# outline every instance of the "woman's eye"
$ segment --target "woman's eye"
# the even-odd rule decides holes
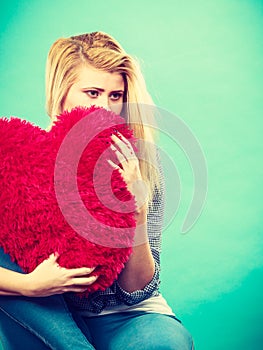
[[[123,95],[124,94],[117,92],[119,93],[112,93],[110,96],[111,100],[116,101],[118,101]]]
[[[95,90],[88,90],[84,92],[90,97],[93,98],[97,98],[99,96],[99,92]]]

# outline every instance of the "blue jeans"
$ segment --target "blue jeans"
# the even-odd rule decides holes
[[[63,296],[59,295],[55,295],[50,297],[36,298],[5,296],[0,296],[0,339],[3,344],[4,350],[26,350],[30,349],[45,350],[49,349],[66,350],[77,350],[90,349],[94,350],[94,348],[88,341],[76,324],[64,300]],[[17,272],[22,272],[19,266],[11,261],[10,257],[4,253],[2,248],[0,248],[0,266],[4,267]]]
[[[191,335],[175,317],[156,313],[148,313],[135,311],[133,312],[127,312],[112,314],[103,316],[87,317],[76,315],[74,316],[80,318],[77,321],[83,332],[89,338],[91,342],[97,350],[158,350],[164,349],[169,350],[189,350],[193,349],[193,343]]]
[[[170,316],[151,313],[137,312],[127,312],[95,317],[82,317],[79,313],[74,311],[70,312],[62,296],[56,295],[51,297],[37,298],[0,296],[0,340],[5,350],[26,350],[30,349],[43,350],[51,349],[55,350],[79,350],[83,349],[112,350],[134,349],[139,350],[169,349],[192,350],[192,337],[176,318]],[[0,247],[0,266],[20,272],[20,268],[10,260]]]

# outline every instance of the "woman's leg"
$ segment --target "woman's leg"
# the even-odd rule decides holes
[[[90,349],[94,350],[94,348],[80,330],[73,319],[71,314],[68,309],[64,300],[63,296],[55,295],[50,297],[36,298],[5,296],[0,296],[0,312],[4,312],[13,322],[16,322],[30,332],[39,338],[48,348],[60,350],[69,350]],[[0,266],[19,272],[21,272],[19,266],[12,262],[9,256],[5,254],[0,247]]]
[[[42,341],[16,322],[12,320],[9,316],[0,311],[0,350],[26,350],[33,349],[42,350],[46,350],[51,349],[45,345]]]
[[[163,349],[176,350],[191,350],[193,346],[192,336],[176,318],[169,316],[155,313],[133,312],[127,312],[125,313],[121,313],[95,317],[88,318],[84,318],[86,324],[91,334],[93,343],[97,350],[135,350],[159,350]]]

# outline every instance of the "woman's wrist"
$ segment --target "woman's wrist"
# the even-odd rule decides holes
[[[23,296],[30,297],[34,296],[34,294],[32,286],[32,282],[30,278],[30,274],[19,274],[19,276],[17,276],[16,281],[15,291],[18,295]]]
[[[28,296],[29,292],[30,285],[28,282],[27,274],[25,274],[6,269],[2,268],[0,272],[0,276],[4,278],[2,279],[5,283],[1,284],[0,291],[0,295],[21,296]]]

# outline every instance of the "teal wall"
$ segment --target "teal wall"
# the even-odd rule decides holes
[[[197,350],[261,349],[263,341],[263,308],[262,304],[263,272],[262,177],[263,88],[263,0],[229,0],[193,1],[165,0],[160,3],[148,0],[118,1],[60,0],[56,1],[44,0],[33,1],[3,0],[0,5],[0,115],[15,115],[34,122],[44,127],[48,124],[44,106],[44,77],[46,56],[51,44],[59,37],[99,30],[109,32],[119,40],[127,51],[140,58],[149,89],[157,105],[180,117],[189,126],[201,145],[206,159],[208,172],[208,192],[203,212],[191,230],[182,235],[181,227],[191,201],[193,182],[191,168],[183,151],[174,140],[163,134],[160,141],[165,152],[174,160],[181,180],[181,202],[172,222],[166,225],[163,238],[162,273],[162,291],[174,310],[194,336]],[[168,180],[170,186],[173,180],[171,175]],[[170,197],[168,206],[173,205]]]

